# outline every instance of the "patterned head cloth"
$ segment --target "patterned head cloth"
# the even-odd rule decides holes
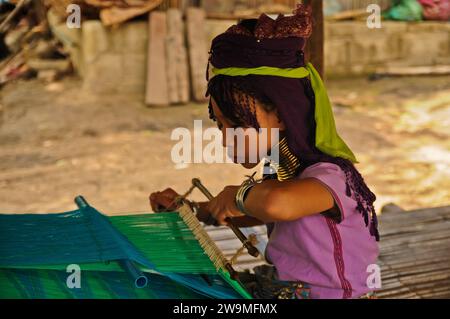
[[[306,42],[312,31],[311,9],[299,3],[291,16],[285,16],[280,14],[275,20],[263,13],[258,19],[247,19],[241,21],[213,39],[206,74],[208,85],[206,96],[212,96],[224,115],[235,124],[247,127],[259,128],[255,111],[255,100],[268,110],[274,110],[285,125],[287,141],[290,149],[301,161],[303,169],[317,162],[330,162],[339,165],[346,174],[347,195],[356,198],[358,211],[363,215],[367,226],[370,224],[370,232],[378,239],[377,220],[373,205],[375,196],[366,185],[362,177],[353,165],[357,161],[353,153],[337,133],[331,106],[326,90],[319,75],[312,65],[304,61],[304,49]],[[212,110],[210,101],[209,109],[212,118]]]

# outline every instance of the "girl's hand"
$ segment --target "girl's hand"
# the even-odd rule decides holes
[[[227,225],[226,218],[231,217],[229,218],[235,217],[246,216],[240,212],[236,206],[235,201],[235,197],[238,190],[240,186],[226,186],[221,192],[208,203],[206,208],[217,221],[221,225]]]
[[[167,188],[161,192],[156,192],[152,193],[149,197],[150,204],[154,212],[168,211],[172,211],[176,209],[176,203],[175,199],[180,195],[171,188]]]

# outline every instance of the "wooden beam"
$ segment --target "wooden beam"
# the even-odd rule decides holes
[[[149,38],[148,51],[147,70],[146,105],[168,105],[169,101],[167,81],[166,56],[166,45],[167,23],[166,12],[158,11],[152,11],[149,15]]]
[[[307,61],[311,62],[320,74],[323,79],[324,75],[324,23],[323,4],[323,0],[304,0],[303,3],[307,5],[311,5],[312,9],[313,25],[313,31],[311,36],[309,39],[305,49],[305,54]]]
[[[168,88],[169,101],[171,104],[186,103],[189,101],[190,88],[189,83],[189,74],[187,52],[185,44],[184,27],[181,10],[174,8],[169,8],[167,11],[167,28],[166,53]]]
[[[205,11],[201,8],[189,7],[186,11],[186,17],[187,39],[189,60],[191,81],[192,97],[197,102],[206,102],[206,99],[204,95],[206,90],[206,86],[205,71],[208,59],[208,51],[205,33]]]
[[[21,12],[22,8],[29,4],[31,2],[27,0],[19,0],[15,7],[3,21],[0,25],[0,32],[2,33],[6,31],[9,23]]]

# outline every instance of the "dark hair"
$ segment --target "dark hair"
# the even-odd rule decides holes
[[[255,112],[257,101],[267,111],[272,111],[276,110],[275,104],[262,92],[253,85],[253,75],[235,77],[231,77],[222,75],[217,75],[208,81],[208,85],[205,97],[209,96],[213,97],[224,116],[236,125],[243,127],[252,127],[259,130],[259,124],[257,121]],[[258,20],[256,19],[241,19],[238,24],[246,28],[249,32],[253,33]],[[208,107],[210,118],[215,121],[210,98]],[[210,71],[208,67],[207,72]]]
[[[259,92],[252,84],[252,76],[247,76],[231,77],[222,75],[218,75],[209,80],[206,96],[213,97],[224,116],[237,126],[246,127],[252,127],[259,130],[259,124],[256,117],[256,103],[262,106],[264,110],[269,112],[277,109],[273,103],[263,92]],[[215,120],[210,99],[208,108],[211,119]]]

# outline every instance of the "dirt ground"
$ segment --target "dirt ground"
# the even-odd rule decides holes
[[[81,82],[75,78],[67,78],[60,82],[48,84],[36,80],[9,84],[0,90],[0,213],[55,212],[76,209],[72,198],[81,193],[94,206],[106,214],[141,211],[149,211],[148,193],[170,186],[182,193],[188,189],[192,177],[199,177],[214,194],[228,184],[238,184],[250,172],[234,164],[191,164],[185,167],[176,167],[171,160],[170,151],[175,142],[170,140],[170,133],[174,127],[192,127],[194,118],[208,121],[206,104],[194,104],[165,108],[147,108],[134,96],[91,96],[80,91]],[[450,77],[411,77],[407,78],[386,78],[371,82],[364,78],[329,80],[327,84],[331,98],[335,105],[335,115],[339,132],[351,147],[359,159],[358,167],[377,196],[376,206],[379,210],[386,203],[393,202],[406,209],[411,209],[450,204]],[[202,199],[202,195],[194,191],[193,198]]]

